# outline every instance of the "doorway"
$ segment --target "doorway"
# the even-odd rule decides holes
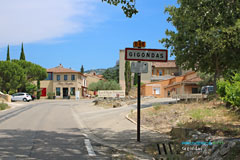
[[[63,88],[63,98],[68,98],[68,88]]]

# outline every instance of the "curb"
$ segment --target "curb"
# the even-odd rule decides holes
[[[128,116],[133,113],[134,113],[138,112],[136,111],[138,110],[134,110],[132,113],[128,113],[126,116],[125,114],[125,118],[136,125],[137,125],[137,122]],[[163,134],[164,133],[157,130],[150,127],[148,127],[144,125],[142,125],[140,124],[141,127],[148,130]],[[144,109],[140,109],[143,110],[148,108],[142,108]]]

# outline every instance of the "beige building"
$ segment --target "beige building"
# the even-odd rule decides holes
[[[103,75],[97,75],[96,72],[93,72],[84,74],[86,77],[87,85],[87,89],[88,87],[91,83],[95,83],[99,81],[100,80],[105,80],[103,77]],[[96,95],[96,91],[95,94],[93,91],[89,91],[88,89],[87,93],[90,95]]]
[[[145,83],[149,83],[151,82],[164,80],[172,78],[176,76],[182,75],[182,71],[183,72],[178,66],[176,66],[175,60],[170,60],[167,62],[148,62],[148,73],[142,73],[141,76],[141,82]],[[119,57],[119,82],[122,89],[125,90],[125,74],[124,76],[125,68],[125,50],[120,50]]]
[[[47,69],[48,77],[44,80],[40,82],[41,92],[42,90],[41,98],[47,98],[47,94],[51,92],[53,92],[58,99],[67,98],[75,99],[76,98],[80,98],[86,96],[87,91],[87,87],[86,76],[79,72],[71,69],[65,68],[60,64],[60,65],[54,68]]]

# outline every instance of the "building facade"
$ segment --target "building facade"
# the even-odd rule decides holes
[[[87,89],[88,87],[91,83],[95,83],[101,80],[105,80],[103,77],[103,75],[97,75],[96,72],[89,72],[91,73],[87,73],[83,74],[86,76],[87,85]],[[92,96],[97,94],[97,92],[92,91],[88,90],[87,93]]]
[[[171,97],[172,95],[181,94],[192,94],[199,93],[200,90],[198,84],[201,80],[197,74],[196,72],[191,71],[181,76],[177,76],[166,80],[156,81],[158,82],[153,82],[142,85],[141,90],[141,94],[144,96],[153,96],[159,98]]]
[[[86,96],[87,91],[87,87],[86,76],[84,76],[81,72],[75,71],[71,69],[65,68],[60,64],[59,66],[53,68],[47,69],[48,77],[44,80],[40,82],[41,92],[42,90],[41,98],[47,98],[48,93],[54,93],[54,94],[57,99],[68,98],[74,99],[77,98],[77,99]]]

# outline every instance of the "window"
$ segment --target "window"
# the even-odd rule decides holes
[[[71,86],[70,95],[75,96],[75,89],[76,88],[72,87]]]
[[[71,78],[71,80],[75,80],[75,75],[72,75]]]
[[[68,75],[64,75],[64,79],[65,81],[68,80]]]
[[[192,93],[194,94],[198,93],[198,88],[192,88]]]
[[[60,96],[61,95],[60,88],[56,88],[56,96]]]
[[[53,79],[52,74],[50,71],[48,74],[47,72],[48,75],[46,79],[44,80],[52,80]]]
[[[162,70],[159,71],[159,76],[162,76]]]
[[[57,81],[60,81],[60,75],[57,75]]]
[[[153,88],[153,94],[160,94],[160,88]]]

